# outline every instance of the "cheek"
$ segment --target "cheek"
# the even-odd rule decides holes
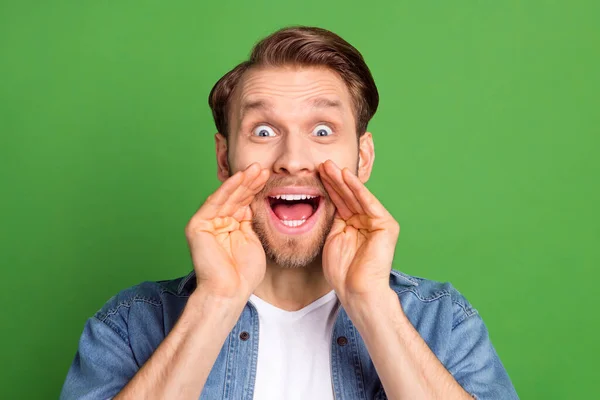
[[[345,144],[343,145],[333,145],[317,147],[314,152],[316,165],[320,164],[328,160],[332,160],[338,167],[342,169],[346,167],[350,168],[354,172],[356,168],[358,160],[358,150],[356,145],[353,146]]]
[[[274,157],[275,151],[267,146],[253,144],[248,144],[237,146],[230,156],[230,162],[235,167],[235,171],[244,170],[252,164],[258,162],[262,168],[271,168],[274,161]]]
[[[327,144],[309,142],[303,144],[308,151],[305,155],[310,157],[315,166],[319,165],[329,159],[336,163],[340,168],[349,167],[353,172],[356,168],[358,160],[358,148],[355,141],[350,143],[346,142]],[[259,162],[262,168],[271,168],[281,154],[281,150],[274,145],[270,145],[251,143],[239,143],[230,155],[230,163],[234,167],[234,171],[243,170],[255,162]]]

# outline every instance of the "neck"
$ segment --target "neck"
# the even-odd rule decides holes
[[[323,273],[320,256],[315,261],[305,267],[297,268],[284,268],[272,262],[268,262],[264,279],[254,292],[253,294],[258,297],[274,306],[287,311],[296,311],[308,305],[328,293],[333,289],[326,280]]]

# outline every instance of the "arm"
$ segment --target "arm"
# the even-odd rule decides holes
[[[264,186],[269,176],[269,170],[263,169],[256,162],[243,171],[239,171],[224,182],[205,202],[187,224],[185,231],[196,273],[197,287],[172,331],[159,346],[151,357],[119,395],[117,399],[157,398],[197,399],[201,393],[207,378],[227,336],[235,325],[250,295],[262,280],[266,269],[266,257],[260,241],[251,228],[252,214],[250,204],[254,197]]]
[[[449,342],[451,355],[446,362],[446,367],[441,363],[409,321],[403,311],[397,294],[391,289],[383,295],[349,299],[341,302],[364,340],[386,393],[389,399],[468,399],[477,398],[511,400],[519,398],[489,339],[488,332],[478,314],[473,314],[457,322],[450,335]]]
[[[126,318],[117,324],[106,318],[89,318],[80,340],[79,348],[64,385],[60,399],[105,398],[115,396],[119,399],[156,398],[198,399],[227,336],[235,325],[250,295],[262,280],[266,269],[266,257],[260,241],[251,228],[252,212],[249,205],[268,179],[269,171],[261,169],[258,164],[253,164],[243,171],[239,171],[228,179],[206,201],[188,222],[185,231],[196,274],[197,288],[190,297],[179,319],[171,331],[141,368],[132,352]],[[120,300],[114,299],[111,307],[119,310]]]
[[[514,399],[518,398],[490,342],[484,324],[476,313],[459,321],[455,321],[448,338],[451,357],[445,361],[446,369],[412,325],[402,310],[398,296],[389,286],[389,275],[391,270],[400,227],[393,217],[364,185],[370,171],[367,166],[356,175],[346,167],[342,171],[330,159],[318,167],[321,180],[337,209],[332,228],[326,240],[323,252],[323,269],[326,279],[335,290],[344,308],[362,336],[388,397],[394,399],[467,399],[472,397],[464,390],[470,391],[473,397],[483,395],[487,399]],[[373,155],[371,136],[366,136],[364,155]]]
[[[181,398],[198,399],[211,369],[228,334],[235,324],[244,304],[241,300],[230,299],[210,294],[202,288],[197,288],[190,297],[178,320],[171,331],[141,368],[131,348],[126,330],[125,320],[121,321],[94,317],[88,319],[80,339],[77,353],[68,373],[60,395],[61,400],[107,399],[117,395],[117,399],[143,398],[148,399],[171,398]],[[117,299],[106,304],[112,307]]]
[[[246,302],[204,294],[198,287],[190,298],[180,318],[173,329],[135,376],[115,398],[119,400],[132,399],[163,399],[167,398],[188,399],[198,399],[208,376],[228,334],[234,326]]]
[[[349,315],[362,337],[384,387],[388,399],[471,399],[472,397],[458,384],[433,353],[402,311],[397,294],[390,289],[385,295],[369,297],[354,298],[342,302]]]

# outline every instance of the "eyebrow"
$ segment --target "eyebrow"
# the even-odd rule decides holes
[[[240,115],[242,120],[247,113],[256,110],[271,110],[274,108],[272,103],[266,100],[262,99],[257,99],[243,102],[240,108]],[[312,108],[323,109],[332,108],[342,110],[342,102],[336,99],[332,99],[321,97],[319,97],[314,99],[309,103]]]

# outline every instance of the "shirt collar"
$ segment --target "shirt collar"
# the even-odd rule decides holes
[[[417,280],[413,277],[396,270],[392,269],[390,275],[390,282],[391,286],[397,285],[408,286],[418,286],[419,284]],[[177,295],[188,295],[192,293],[196,287],[196,275],[193,269],[189,274],[182,278],[177,290]]]

